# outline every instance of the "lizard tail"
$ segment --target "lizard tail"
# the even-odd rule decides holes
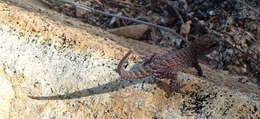
[[[126,55],[122,58],[118,65],[116,72],[117,70],[117,72],[121,77],[122,78],[126,80],[135,80],[144,78],[148,76],[149,76],[149,72],[148,74],[143,67],[139,67],[139,68],[132,71],[125,71],[125,69],[123,69],[123,65],[127,58],[132,52],[132,50],[129,50]]]

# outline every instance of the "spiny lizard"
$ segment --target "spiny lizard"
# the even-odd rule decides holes
[[[122,58],[118,65],[117,70],[118,73],[121,77],[122,78],[126,80],[135,80],[142,79],[147,77],[160,78],[165,78],[170,79],[170,91],[173,92],[179,90],[179,89],[184,86],[180,86],[176,84],[177,76],[177,72],[180,71],[185,68],[190,67],[194,67],[197,71],[198,75],[201,76],[203,75],[203,72],[198,62],[198,58],[211,52],[216,48],[219,46],[219,42],[217,39],[217,37],[211,34],[202,35],[199,39],[193,40],[189,46],[185,48],[178,50],[169,52],[161,55],[157,54],[152,55],[151,57],[144,60],[143,65],[132,71],[125,71],[122,66],[125,61],[126,61],[127,57],[131,54],[132,50],[129,50],[127,54]]]

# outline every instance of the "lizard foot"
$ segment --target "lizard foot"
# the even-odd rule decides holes
[[[171,97],[174,93],[183,93],[180,89],[186,86],[186,84],[181,85],[178,83],[174,81],[175,82],[171,82],[170,85],[170,87],[168,88],[170,88],[166,95],[167,98]]]

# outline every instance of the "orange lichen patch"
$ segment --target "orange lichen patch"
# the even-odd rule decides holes
[[[14,77],[10,77],[9,80],[15,88],[15,86],[17,86],[22,85],[20,84],[24,83],[25,80],[28,80],[22,75],[17,75]]]

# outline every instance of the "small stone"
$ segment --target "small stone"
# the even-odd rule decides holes
[[[246,73],[247,72],[247,68],[245,67],[243,67],[240,69],[241,73]]]
[[[86,10],[76,7],[76,17],[82,17],[86,14]]]
[[[216,12],[212,10],[207,13],[210,13],[208,14],[212,16],[217,15],[214,13]]]

